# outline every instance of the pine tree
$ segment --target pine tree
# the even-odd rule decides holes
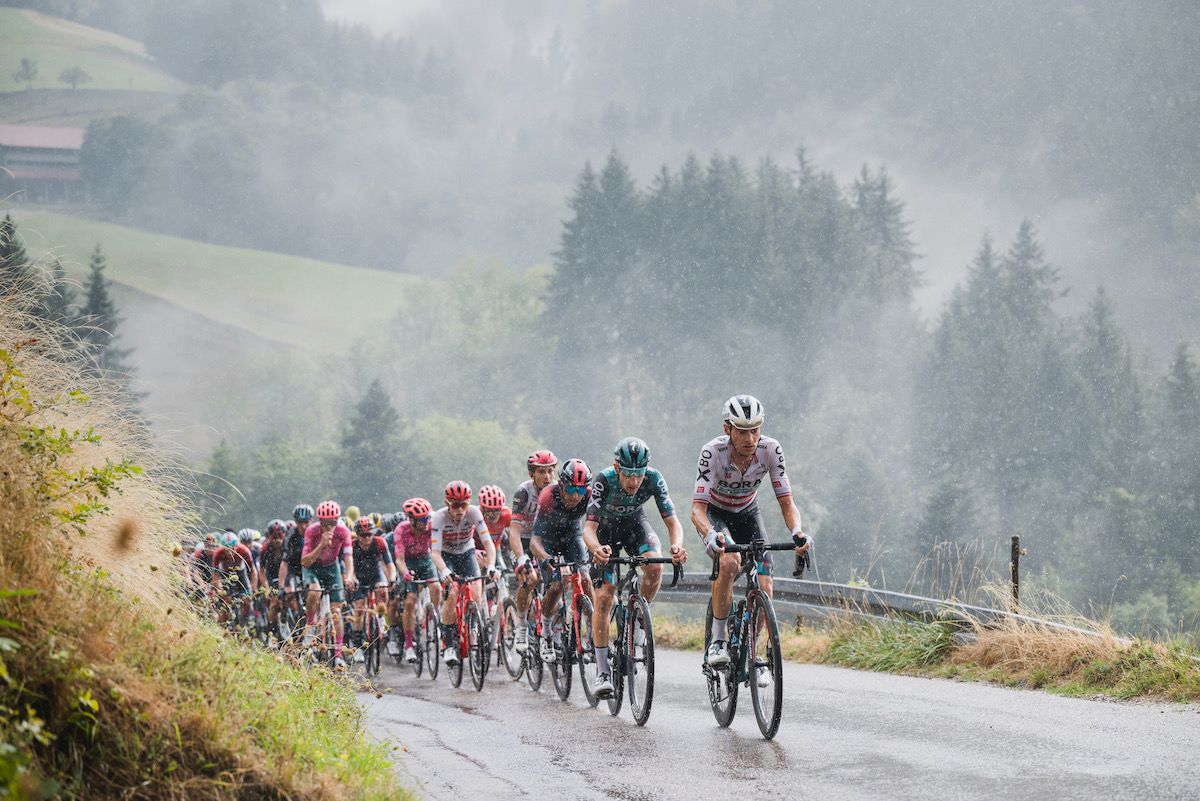
[[[6,214],[3,220],[0,220],[0,301],[20,292],[26,292],[36,287],[36,277],[28,261],[27,252],[16,230],[16,226],[10,214]]]
[[[90,272],[84,287],[86,301],[75,323],[81,346],[81,352],[90,370],[103,377],[110,378],[125,378],[131,370],[125,361],[133,350],[116,347],[117,330],[123,320],[118,314],[116,306],[109,293],[111,282],[105,277],[106,259],[98,243],[89,261]]]
[[[357,504],[365,512],[399,508],[406,497],[398,484],[402,471],[400,417],[379,380],[374,379],[355,408],[343,431],[337,457],[337,472],[340,477],[338,495],[348,503]]]

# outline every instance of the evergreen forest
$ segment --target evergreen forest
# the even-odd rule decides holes
[[[226,0],[5,0],[137,38],[154,64],[191,87],[160,113],[102,115],[89,123],[80,162],[97,217],[181,237],[425,276],[404,299],[369,298],[336,314],[372,314],[375,331],[341,355],[283,351],[237,366],[247,378],[239,392],[211,399],[212,409],[237,410],[215,450],[195,461],[206,525],[256,528],[327,496],[369,511],[395,510],[411,495],[436,499],[451,478],[515,489],[534,447],[604,467],[619,437],[644,437],[685,515],[699,447],[718,433],[721,401],[737,392],[756,394],[768,410],[764,433],[782,442],[806,528],[817,538],[819,577],[978,601],[980,584],[1007,574],[1010,537],[1021,537],[1024,582],[1126,632],[1200,633],[1200,139],[1200,7],[1192,2],[1050,4],[1013,0],[991,3],[783,2],[562,3],[556,26],[531,2],[495,9],[480,0],[455,0],[452,11],[494,24],[495,37],[423,29],[393,37],[324,18],[318,0],[241,4]],[[917,301],[931,279],[925,253],[951,224],[918,216],[882,151],[992,193],[1030,212],[1010,226],[987,221],[967,234],[976,244],[935,310]],[[97,247],[85,298],[43,291],[44,313],[77,319],[83,357],[118,379],[136,363],[136,342],[115,344],[122,311],[102,296],[105,253]],[[1112,245],[1097,250],[1062,233],[1063,208],[1084,207]],[[11,225],[5,229],[4,281],[29,283]],[[853,172],[831,167],[853,151]]]

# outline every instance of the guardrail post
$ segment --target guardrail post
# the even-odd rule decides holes
[[[1015,614],[1018,613],[1019,603],[1019,562],[1021,554],[1019,535],[1013,535],[1011,539],[1011,569],[1012,591],[1012,607],[1011,611]]]

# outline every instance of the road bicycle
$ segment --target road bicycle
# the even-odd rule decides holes
[[[519,625],[515,600],[511,595],[509,589],[509,577],[514,575],[513,571],[507,568],[500,568],[500,577],[490,582],[492,586],[486,591],[488,632],[489,647],[495,647],[497,666],[503,666],[512,680],[519,680],[525,668],[525,661],[522,654],[516,650],[516,632]]]
[[[595,664],[595,653],[591,634],[593,605],[585,592],[583,582],[584,570],[590,563],[590,559],[576,562],[562,562],[552,559],[550,564],[558,578],[562,581],[564,595],[551,618],[549,632],[545,631],[544,620],[542,638],[550,636],[555,658],[549,665],[552,680],[560,699],[566,701],[570,696],[572,677],[572,669],[575,664],[579,665],[582,687],[590,704],[597,705],[592,699],[596,697],[593,689],[594,677],[588,674]],[[571,600],[569,612],[564,602],[569,587]],[[561,639],[553,636],[561,631]]]
[[[528,628],[527,645],[522,662],[528,684],[533,691],[539,691],[543,679],[544,671],[544,663],[541,658],[541,643],[543,636],[548,636],[549,620],[542,615],[541,608],[544,597],[545,586],[540,577],[540,573],[536,560],[530,559],[525,569],[533,571],[532,586],[533,590],[526,624]],[[511,606],[514,623],[516,616],[515,599],[509,599]]]
[[[411,665],[415,675],[419,678],[427,666],[432,680],[436,679],[440,664],[441,642],[440,618],[437,610],[431,601],[429,586],[440,581],[436,577],[413,582],[423,585],[415,600],[413,639],[413,648],[417,658]],[[398,664],[404,661],[403,647],[399,647],[394,658]],[[393,628],[403,643],[403,623]],[[397,591],[401,593],[402,603],[408,603],[403,593],[403,581],[397,584]],[[403,606],[400,618],[403,620]]]
[[[729,662],[722,666],[712,666],[705,660],[702,667],[714,716],[721,727],[729,727],[736,711],[739,684],[749,686],[758,726],[765,739],[773,739],[781,721],[783,680],[777,620],[770,597],[758,587],[758,564],[765,552],[790,550],[804,545],[807,539],[804,535],[794,535],[791,543],[770,543],[759,540],[742,546],[727,540],[724,549],[727,553],[744,553],[741,567],[734,580],[746,576],[744,597],[731,606],[727,617]],[[706,611],[704,647],[707,655],[712,630],[712,603],[710,599]],[[802,575],[807,554],[797,554],[795,577]],[[718,576],[720,555],[716,555],[709,579],[714,582]]]
[[[479,606],[471,597],[470,589],[473,583],[482,581],[482,577],[463,578],[452,573],[447,583],[454,583],[458,589],[455,611],[456,643],[459,659],[446,666],[453,686],[457,687],[461,685],[464,661],[467,665],[476,691],[482,690],[490,656],[487,632]]]
[[[636,723],[640,726],[645,725],[650,713],[654,687],[654,636],[648,603],[640,592],[640,576],[637,567],[647,564],[670,564],[674,561],[669,557],[632,556],[628,557],[610,557],[606,563],[616,567],[614,579],[616,602],[610,614],[610,633],[608,657],[608,667],[613,690],[607,701],[610,715],[619,715],[623,699],[623,689],[627,679],[630,708]],[[683,574],[682,565],[674,563],[672,580],[669,587],[675,587]],[[621,565],[628,565],[629,569],[622,578]]]
[[[383,622],[377,606],[375,588],[367,592],[366,605],[363,615],[362,647],[364,654],[364,673],[370,679],[379,673],[381,666],[381,659],[383,651]]]

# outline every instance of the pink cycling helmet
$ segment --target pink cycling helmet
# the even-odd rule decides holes
[[[340,506],[337,502],[330,500],[320,503],[316,510],[316,515],[318,519],[338,519],[341,515],[341,510]]]
[[[488,485],[481,488],[479,492],[479,504],[482,509],[503,509],[506,504],[506,497],[504,492],[499,486],[493,485]]]
[[[463,481],[456,480],[449,483],[445,490],[445,497],[448,502],[454,502],[469,501],[472,494],[469,484]]]

